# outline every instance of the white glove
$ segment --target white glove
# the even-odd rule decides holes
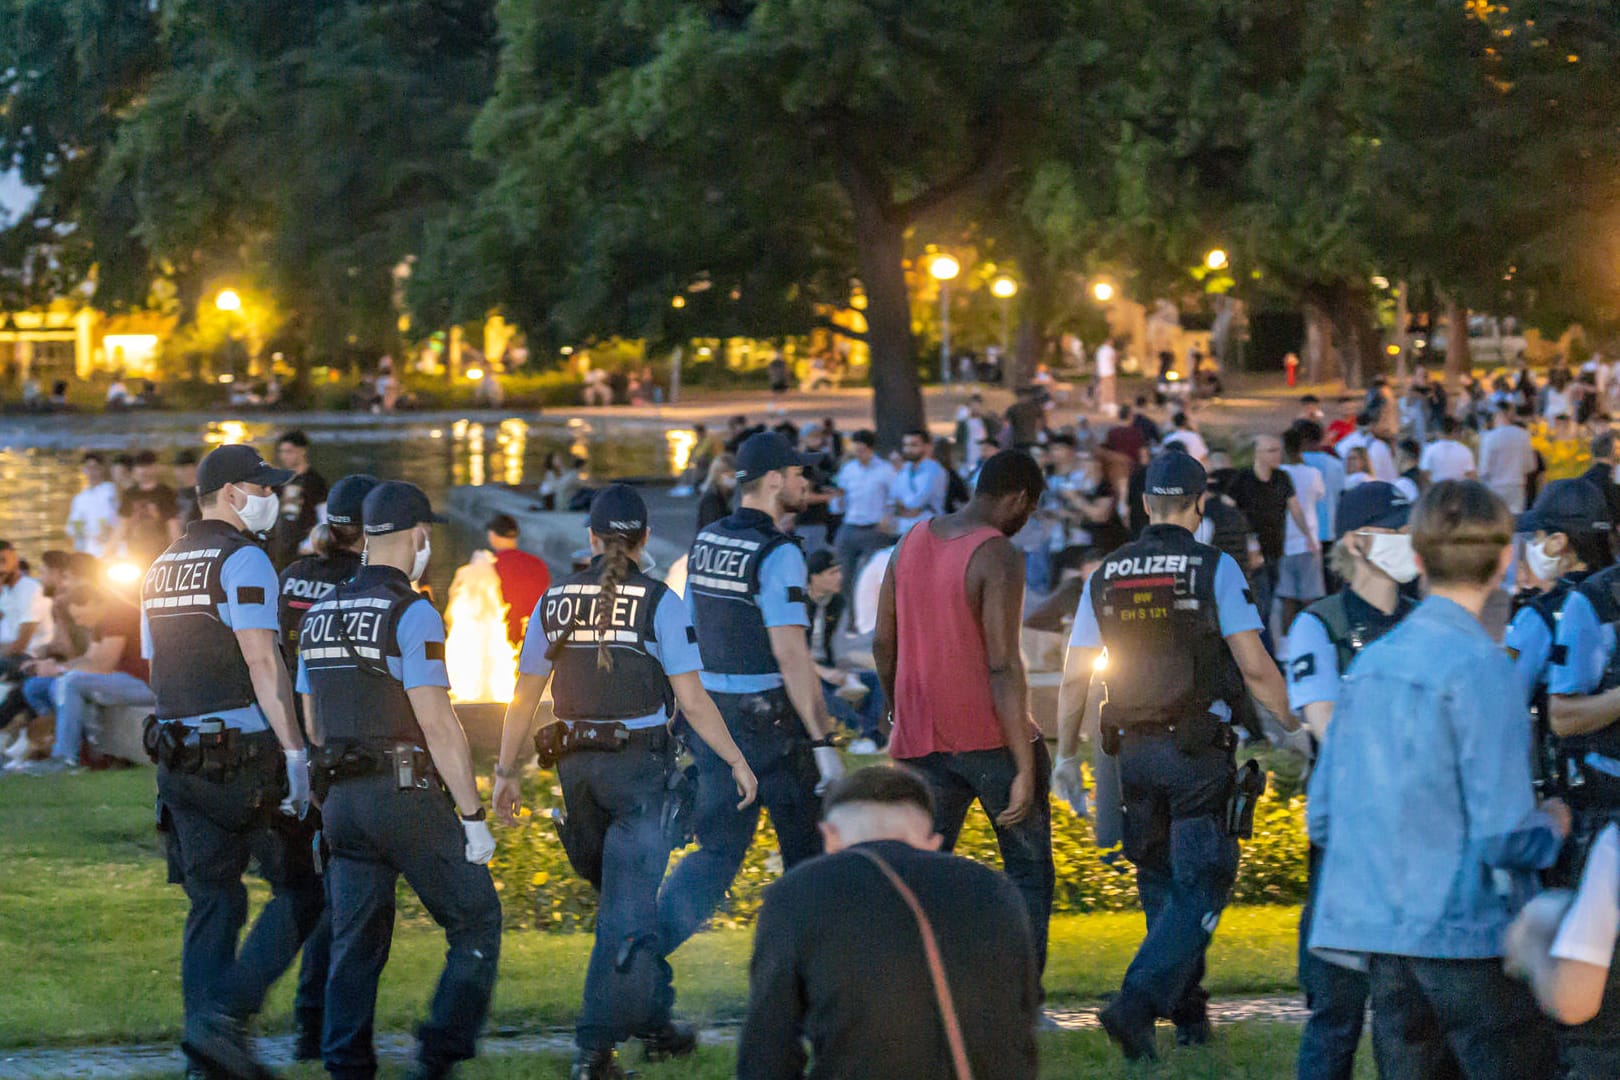
[[[1077,817],[1084,818],[1089,816],[1088,796],[1085,788],[1078,757],[1074,756],[1064,757],[1059,755],[1054,762],[1051,777],[1051,791],[1060,799],[1068,803],[1071,810]]]
[[[818,795],[823,794],[831,784],[844,776],[844,767],[842,759],[836,748],[828,746],[813,747],[814,760],[821,778],[814,791]]]
[[[470,821],[463,819],[461,823],[465,836],[465,858],[470,863],[478,865],[487,865],[491,860],[496,848],[496,843],[486,821]]]
[[[280,803],[280,812],[290,817],[301,819],[307,814],[311,802],[310,785],[310,772],[307,751],[304,749],[284,751],[288,784],[288,794]]]

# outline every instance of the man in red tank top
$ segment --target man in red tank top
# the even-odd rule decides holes
[[[1024,588],[1024,559],[1008,538],[1022,528],[1037,506],[1045,486],[1042,472],[1029,453],[1014,450],[997,453],[982,465],[973,499],[960,511],[917,526],[901,542],[883,580],[874,650],[879,676],[893,711],[890,757],[917,770],[928,780],[936,795],[936,826],[946,851],[952,850],[971,804],[977,799],[994,824],[1005,870],[1026,901],[1039,963],[1043,966],[1054,884],[1049,803],[1050,758],[1044,741],[1029,715],[1027,684],[1019,647]]]

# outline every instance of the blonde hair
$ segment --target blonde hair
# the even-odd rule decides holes
[[[1487,585],[1496,573],[1502,552],[1512,542],[1513,518],[1505,503],[1482,483],[1472,480],[1449,480],[1434,484],[1419,502],[1412,516],[1413,544],[1430,585]]]

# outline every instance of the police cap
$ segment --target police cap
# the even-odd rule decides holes
[[[331,525],[352,526],[362,523],[363,504],[366,497],[380,482],[377,478],[368,474],[352,474],[339,479],[331,488],[326,502],[327,510],[327,520]]]
[[[291,471],[276,468],[268,464],[251,445],[233,444],[216,448],[203,458],[198,466],[196,487],[199,495],[206,495],[229,484],[245,483],[274,488],[282,486],[296,475]]]
[[[1147,467],[1145,479],[1145,494],[1152,496],[1198,496],[1206,490],[1207,477],[1203,466],[1185,452],[1172,448],[1163,452],[1153,459]]]
[[[770,472],[811,463],[810,458],[797,452],[784,436],[774,431],[763,431],[750,436],[742,442],[736,453],[736,475],[739,483],[751,482]]]
[[[1608,533],[1611,527],[1610,515],[1603,495],[1596,486],[1587,480],[1577,478],[1552,481],[1541,491],[1530,510],[1518,515],[1516,531],[1523,533],[1542,531],[1572,535],[1593,534],[1602,535]]]
[[[598,492],[592,500],[589,516],[590,531],[598,535],[618,534],[628,536],[638,536],[647,529],[648,515],[646,504],[639,492],[627,484],[614,483]]]
[[[406,530],[421,524],[448,522],[445,516],[434,513],[426,495],[418,486],[400,481],[390,481],[377,484],[364,498],[362,511],[365,533],[370,536],[384,535]]]
[[[1335,521],[1338,538],[1359,530],[1371,527],[1399,529],[1408,523],[1412,507],[1411,501],[1394,485],[1380,481],[1368,481],[1343,491],[1337,507]]]

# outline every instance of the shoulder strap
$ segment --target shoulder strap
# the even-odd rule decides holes
[[[1323,623],[1337,654],[1337,663],[1341,677],[1348,671],[1349,665],[1358,651],[1358,647],[1351,640],[1351,628],[1345,606],[1344,592],[1340,591],[1307,606],[1305,613],[1313,615]]]
[[[932,926],[915,894],[883,858],[867,847],[855,846],[849,850],[864,857],[879,870],[911,910],[916,920],[939,1010],[952,1056],[956,1080],[972,1080],[972,1073],[963,1037]]]

